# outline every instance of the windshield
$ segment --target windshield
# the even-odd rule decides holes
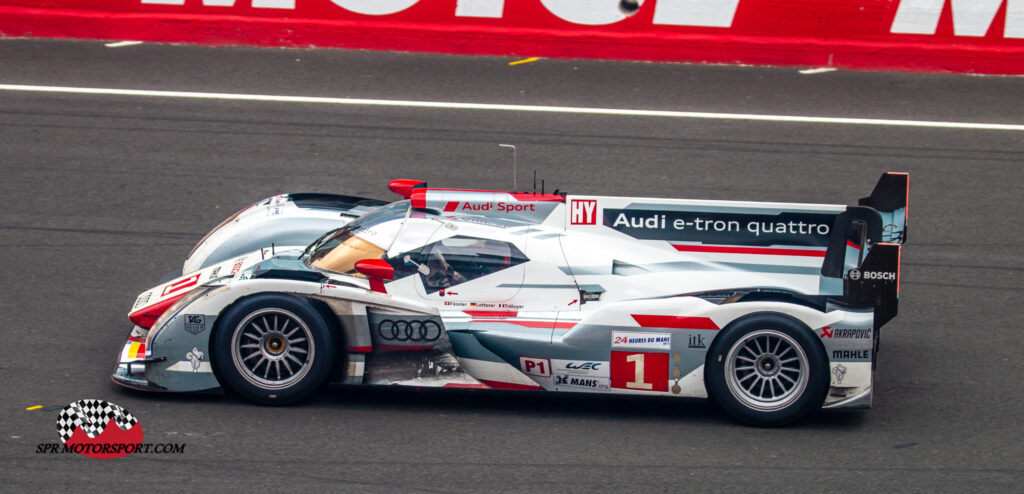
[[[409,208],[409,201],[400,201],[377,209],[353,221],[344,227],[330,233],[310,246],[312,252],[305,262],[307,266],[337,273],[355,275],[354,266],[356,262],[366,259],[382,259],[396,237]]]

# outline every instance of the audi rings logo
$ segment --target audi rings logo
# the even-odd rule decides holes
[[[404,342],[404,341],[423,342],[428,342],[437,340],[441,334],[441,328],[439,324],[432,320],[415,320],[409,321],[401,320],[397,321],[385,319],[378,324],[377,330],[380,337],[385,340]]]

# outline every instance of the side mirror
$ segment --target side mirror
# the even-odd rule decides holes
[[[410,199],[413,192],[417,189],[427,189],[427,183],[421,180],[403,179],[389,181],[388,187],[391,191],[401,196],[406,199]]]
[[[394,269],[387,261],[380,259],[365,259],[356,262],[354,267],[356,271],[366,276],[370,281],[370,287],[371,291],[387,294],[383,281],[394,279]]]

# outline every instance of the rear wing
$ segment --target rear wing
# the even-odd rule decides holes
[[[822,276],[843,279],[845,300],[856,305],[871,305],[875,307],[875,328],[881,327],[897,314],[902,243],[906,243],[909,205],[909,177],[908,173],[888,172],[881,177],[870,196],[860,199],[857,206],[851,206],[836,217],[821,271]]]

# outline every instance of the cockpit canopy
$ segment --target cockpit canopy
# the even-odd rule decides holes
[[[312,252],[305,262],[308,266],[327,271],[343,274],[355,274],[354,266],[356,262],[366,259],[381,259],[394,242],[409,211],[410,201],[399,201],[371,212],[354,220],[344,227],[329,233],[322,239],[314,243]]]
[[[399,201],[358,218],[344,227],[329,233],[311,246],[312,252],[305,263],[312,268],[345,275],[362,276],[355,271],[357,261],[368,259],[384,259],[392,265],[396,280],[409,276],[418,275],[422,281],[424,292],[428,294],[522,264],[528,260],[521,250],[508,241],[457,234],[455,230],[442,228],[440,218],[421,211],[410,215],[410,201]],[[479,225],[466,225],[463,229],[482,229],[487,227]]]

